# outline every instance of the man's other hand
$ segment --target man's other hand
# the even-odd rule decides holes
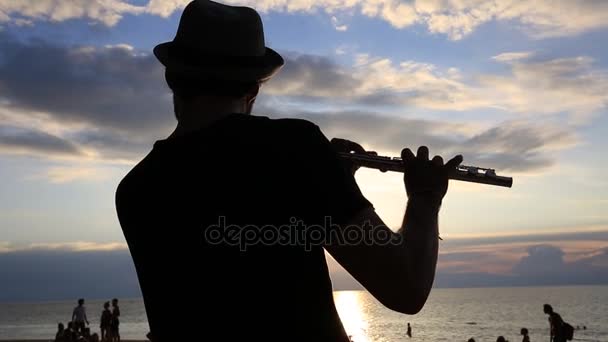
[[[355,142],[349,140],[337,138],[332,138],[331,142],[333,149],[338,153],[367,153],[376,154],[373,152],[366,152],[362,146]],[[348,160],[343,160],[344,166],[348,170],[354,175],[359,168],[360,167]]]
[[[409,148],[402,149],[401,156],[405,165],[404,181],[408,197],[420,195],[429,195],[439,200],[445,196],[448,188],[449,174],[464,160],[460,154],[456,156],[444,164],[442,156],[436,156],[431,160],[429,160],[429,150],[425,145],[418,148],[416,156]]]

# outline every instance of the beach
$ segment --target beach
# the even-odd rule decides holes
[[[581,329],[575,331],[574,336],[576,341],[601,342],[608,341],[608,319],[606,315],[608,302],[608,286],[575,286],[571,287],[536,287],[433,289],[428,301],[422,311],[413,316],[401,314],[386,309],[365,291],[334,291],[336,305],[346,331],[357,342],[396,341],[466,341],[472,337],[477,341],[494,342],[500,334],[512,342],[521,341],[520,329],[525,327],[529,330],[532,341],[546,341],[549,337],[548,320],[542,309],[543,303],[550,303],[565,321]],[[66,322],[74,305],[73,301],[38,303],[5,303],[0,314],[0,341],[51,341],[58,322]],[[145,341],[149,328],[141,299],[121,299],[121,335],[124,341]],[[87,300],[87,307],[92,333],[98,332],[100,308],[104,300]],[[406,336],[408,321],[412,328],[412,339]],[[204,320],[200,328],[204,332]]]

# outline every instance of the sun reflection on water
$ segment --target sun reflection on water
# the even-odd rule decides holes
[[[365,313],[363,305],[364,301],[361,297],[362,292],[350,291],[338,291],[334,293],[334,300],[340,317],[347,334],[352,336],[352,341],[357,342],[368,342],[372,341],[367,337],[368,320]]]

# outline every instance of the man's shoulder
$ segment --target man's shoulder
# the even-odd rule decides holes
[[[132,195],[140,192],[137,190],[145,189],[146,175],[152,152],[151,152],[132,168],[123,178],[119,183],[116,189],[115,195],[115,199],[117,207],[120,211],[121,203],[126,203]]]
[[[553,312],[550,316],[550,320],[554,321],[558,323],[563,321],[561,315],[555,312]]]
[[[308,132],[320,130],[319,126],[312,122],[308,120],[299,118],[288,117],[278,118],[271,118],[264,116],[251,116],[251,119],[267,125],[274,128],[282,130],[282,131],[299,132],[307,133]]]

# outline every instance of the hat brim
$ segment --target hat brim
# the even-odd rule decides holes
[[[281,55],[272,49],[267,47],[264,56],[248,57],[235,56],[227,57],[202,56],[194,54],[190,54],[178,51],[174,42],[166,42],[158,45],[152,50],[157,59],[166,67],[178,72],[183,72],[195,77],[241,82],[245,82],[256,81],[263,82],[273,77],[281,68],[284,64],[284,60]]]

